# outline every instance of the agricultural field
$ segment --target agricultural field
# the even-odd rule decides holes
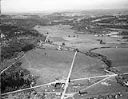
[[[83,78],[97,76],[105,75],[107,73],[103,71],[105,70],[104,69],[106,66],[103,62],[97,59],[93,58],[92,58],[81,53],[78,53],[76,57],[76,58],[72,71],[71,76],[71,80],[74,79]]]
[[[93,52],[103,54],[101,55],[108,56],[106,57],[112,61],[112,66],[118,69],[119,69],[120,72],[124,73],[128,71],[128,49],[126,48],[107,48],[109,49],[105,48],[107,49],[98,49],[93,51]]]
[[[23,62],[22,67],[28,69],[35,77],[35,75],[40,77],[39,78],[37,81],[37,85],[39,85],[55,81],[55,80],[59,80],[64,79],[67,77],[70,67],[73,55],[73,52],[64,51],[60,51],[48,49],[47,48],[45,49],[36,49],[29,52],[25,54],[25,56],[23,60],[22,60]]]
[[[128,92],[127,82],[128,78],[123,76],[128,74],[128,52],[127,43],[121,38],[115,38],[105,35],[99,36],[92,34],[85,33],[72,29],[72,26],[59,24],[61,25],[43,26],[39,25],[35,26],[34,29],[45,36],[46,36],[45,42],[40,40],[35,48],[29,51],[24,54],[20,61],[22,63],[20,67],[30,72],[31,77],[36,77],[36,81],[32,85],[31,83],[29,87],[11,91],[6,93],[2,93],[2,99],[103,99],[109,97],[108,99],[128,99],[127,91]],[[112,67],[119,71],[122,75],[117,74],[106,68],[110,68],[106,62],[111,62],[108,60],[111,60]],[[103,43],[100,43],[102,39]],[[112,98],[116,96],[118,98]],[[120,80],[122,77],[123,81]]]

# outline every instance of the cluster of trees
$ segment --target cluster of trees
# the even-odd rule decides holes
[[[126,39],[128,42],[128,31],[123,31],[118,34],[122,36],[123,36],[122,39]]]
[[[1,24],[0,27],[1,32],[5,37],[7,40],[10,39],[15,38],[21,36],[29,36],[27,35],[38,37],[38,36],[42,36],[42,35],[38,33],[38,31],[31,29],[27,29],[13,25],[3,24]]]
[[[102,16],[100,17],[88,18],[80,19],[82,20],[75,22],[73,25],[72,23],[73,29],[77,29],[76,30],[84,32],[85,31],[89,31],[91,34],[91,32],[94,33],[99,33],[99,29],[101,32],[105,30],[102,30],[106,28],[111,28],[124,29],[128,29],[128,20],[127,22],[128,18],[127,16],[123,16],[123,19],[120,18],[122,18],[121,16],[118,18],[114,16]],[[93,30],[94,28],[94,32]],[[98,21],[95,21],[96,20]]]
[[[20,19],[16,18],[10,18],[4,17],[4,19],[0,21],[3,23],[7,23],[11,24],[16,25],[19,27],[22,27],[27,29],[31,29],[37,25],[47,25],[49,21],[50,20],[40,18],[40,17],[27,18],[23,19],[25,18],[18,18]]]
[[[128,29],[128,25],[107,25],[103,24],[105,25],[98,25],[104,28],[110,28],[123,29]]]
[[[1,61],[5,60],[3,59],[8,59],[12,58],[16,56],[18,52],[22,52],[20,51],[26,52],[34,48],[35,46],[36,45],[27,42],[15,40],[11,40],[13,41],[8,42],[8,46],[2,46],[1,49]]]
[[[23,88],[27,88],[30,87],[31,83],[31,82],[35,82],[35,78],[32,76],[31,76],[29,71],[25,69],[21,68],[21,64],[23,63],[20,62],[15,63],[10,69],[9,69],[3,73],[2,72],[1,79],[1,93],[3,93],[16,90]]]
[[[4,60],[13,58],[17,56],[19,52],[24,51],[22,52],[26,52],[35,48],[37,41],[38,43],[38,38],[42,40],[45,40],[45,37],[37,31],[32,29],[32,27],[36,25],[31,19],[30,22],[26,19],[12,19],[7,17],[7,21],[6,19],[4,19],[2,20],[2,24],[0,24],[0,31],[3,36],[4,34],[4,38],[0,40],[3,42],[2,43],[1,50],[1,62],[5,61]],[[30,86],[33,81],[34,83],[36,78],[35,78],[29,74],[31,73],[27,70],[22,68],[21,65],[22,64],[21,62],[17,62],[17,63],[13,65],[13,66],[3,73],[1,75],[1,82],[0,84],[1,88],[1,92],[3,93],[16,90],[23,88],[27,88],[30,87]],[[11,22],[11,24],[6,24],[9,22]],[[5,18],[5,16],[3,17]],[[32,22],[34,23],[31,23]]]
[[[40,38],[45,40],[45,37],[39,33],[38,32],[38,31],[30,29],[24,29],[24,28],[13,25],[5,24],[1,24],[0,26],[0,30],[3,35],[5,36],[3,40],[4,41],[6,41],[6,46],[1,46],[1,61],[5,60],[3,59],[8,59],[12,58],[16,56],[18,52],[22,52],[20,51],[26,52],[34,48],[35,47],[35,43],[32,42],[37,39],[34,39],[35,38]],[[34,38],[32,39],[31,40],[32,41],[26,41],[27,40],[23,38],[21,39],[17,39],[20,37],[28,37],[28,40],[29,40],[31,39],[29,38]]]
[[[123,31],[118,34],[120,35],[124,35],[128,36],[128,31]]]

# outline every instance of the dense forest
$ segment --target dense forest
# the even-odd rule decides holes
[[[31,73],[27,70],[22,68],[21,67],[22,62],[19,61],[15,63],[12,67],[7,70],[9,71],[5,71],[1,76],[1,93],[9,92],[12,91],[24,88],[29,88],[32,82],[34,82],[35,84],[36,78],[29,74]]]
[[[35,44],[36,44],[36,40],[35,38],[41,37],[39,38],[45,39],[45,37],[37,32],[36,30],[30,29],[32,30],[28,29],[29,30],[13,25],[2,24],[1,26],[0,24],[0,29],[3,36],[3,38],[1,38],[1,41],[5,43],[6,44],[2,45],[1,50],[1,61],[3,61],[5,59],[9,59],[15,56],[16,56],[17,53],[22,51],[24,52],[28,51],[32,49],[36,46]],[[24,39],[24,38],[28,37],[28,40]],[[22,39],[18,39],[20,38],[22,37]],[[35,43],[34,42],[35,40]]]
[[[16,58],[19,54],[18,53],[22,52],[26,53],[26,52],[31,50],[36,47],[39,40],[45,40],[45,39],[44,35],[41,34],[37,31],[31,28],[27,29],[19,26],[18,25],[10,24],[5,24],[5,23],[0,25],[1,39],[1,63],[5,63],[2,65],[4,66],[8,60]],[[22,63],[20,60],[16,61],[15,60],[15,64],[12,64],[11,68],[10,68],[2,73],[1,76],[1,84],[0,82],[1,88],[1,93],[5,93],[8,92],[13,91],[24,88],[28,88],[30,87],[32,82],[36,83],[36,77],[33,77],[28,70],[27,70],[21,67]],[[3,67],[2,67],[0,68],[5,68]]]
[[[32,15],[26,16],[28,15],[24,16],[23,17],[23,18],[18,17],[14,16],[10,16],[2,15],[1,18],[1,22],[3,23],[15,25],[19,27],[22,27],[26,29],[32,29],[34,26],[39,25],[47,25],[49,22],[49,20],[45,18],[42,18],[37,15]]]

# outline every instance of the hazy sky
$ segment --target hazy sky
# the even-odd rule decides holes
[[[3,13],[6,12],[28,12],[45,11],[55,11],[72,10],[79,10],[96,9],[104,9],[102,8],[113,9],[128,8],[128,0],[2,0],[1,4],[1,8]]]

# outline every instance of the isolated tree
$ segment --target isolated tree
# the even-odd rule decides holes
[[[62,45],[65,46],[65,43],[63,41]]]

